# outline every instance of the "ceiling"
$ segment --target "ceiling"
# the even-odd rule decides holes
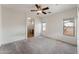
[[[48,9],[47,12],[51,12],[53,13],[49,13],[45,15],[46,14],[43,14],[37,15],[36,12],[31,12],[30,10],[32,9],[36,9],[37,8],[33,5],[35,4],[4,4],[3,6],[7,8],[11,8],[11,9],[25,13],[29,16],[38,16],[43,17],[56,13],[67,10],[72,8],[76,8],[77,5],[73,4],[41,4],[42,7],[49,7],[49,11]]]

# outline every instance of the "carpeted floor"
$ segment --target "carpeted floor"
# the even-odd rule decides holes
[[[41,37],[34,38],[30,38],[26,40],[27,39],[19,41],[18,41],[4,45],[3,44],[0,48],[0,54],[76,54],[77,52],[77,47],[63,42],[58,41],[51,39],[46,38],[41,36]]]

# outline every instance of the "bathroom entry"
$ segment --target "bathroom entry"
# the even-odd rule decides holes
[[[34,27],[34,20],[30,19],[28,19],[27,24],[27,37],[29,38],[34,37],[34,30],[35,32]]]

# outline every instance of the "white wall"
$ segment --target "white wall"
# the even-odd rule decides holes
[[[39,18],[34,18],[35,20],[35,37],[39,36],[39,34],[40,36],[42,31],[41,28],[41,22]]]
[[[12,42],[19,40],[25,39],[25,23],[24,16],[25,18],[24,14],[9,8],[4,8],[6,7],[2,6],[2,23],[3,33],[3,37],[2,44],[4,44]]]
[[[78,52],[79,54],[79,7],[77,10],[78,19],[77,20],[77,42]]]
[[[64,41],[69,43],[76,44],[76,37],[71,37],[63,35],[63,19],[71,18],[72,17],[76,17],[77,15],[77,11],[76,8],[69,10],[63,12],[57,13],[45,18],[46,19],[47,19],[46,23],[47,22],[46,32],[42,34],[45,36],[49,37],[60,40]]]
[[[0,46],[2,42],[2,13],[1,4],[0,6]]]
[[[78,14],[77,25],[77,39],[79,39],[79,7],[78,9]]]
[[[26,24],[27,21],[25,19],[25,14],[10,8],[6,8],[5,6],[2,6],[2,27],[3,31],[2,29],[3,33],[2,32],[3,39],[1,40],[0,41],[1,44],[5,44],[13,42],[18,40],[22,40],[26,38],[27,40],[27,22]],[[35,22],[35,37],[39,36],[41,32],[41,23],[39,19],[39,18],[36,17],[34,18]],[[26,16],[27,16],[27,15],[26,14]]]

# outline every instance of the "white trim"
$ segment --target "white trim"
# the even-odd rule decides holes
[[[2,41],[1,43],[2,37],[2,9],[0,4],[0,47],[1,45]]]
[[[45,37],[50,39],[54,39],[58,41],[62,42],[73,45],[73,46],[77,46],[77,44],[72,44],[74,43],[67,42],[63,40],[58,39],[47,36],[43,35]]]

